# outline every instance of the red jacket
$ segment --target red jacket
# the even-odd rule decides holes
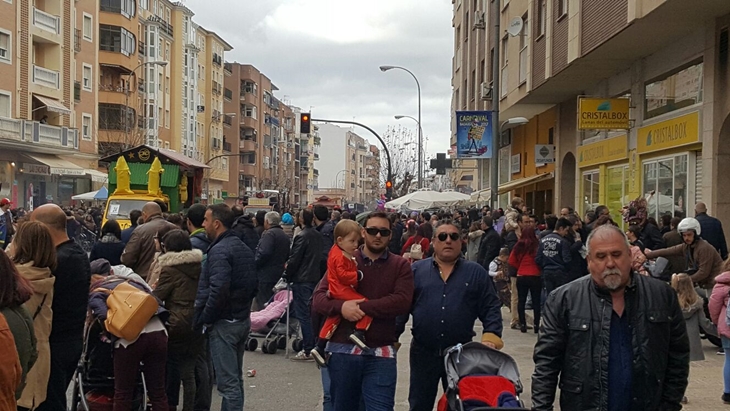
[[[404,245],[401,251],[401,255],[406,253],[410,253],[411,246],[416,243],[416,238],[420,238],[419,243],[425,256],[427,254],[430,246],[430,242],[427,238],[415,235],[409,238]]]
[[[534,254],[525,253],[520,256],[519,257],[514,249],[510,254],[509,261],[509,265],[515,268],[518,276],[540,276],[541,272],[540,268],[536,263]]]
[[[348,289],[356,288],[358,284],[358,275],[356,262],[352,259],[345,256],[341,248],[336,243],[330,250],[327,262],[327,279],[329,286],[330,296],[335,299],[339,299],[343,295],[347,295]]]

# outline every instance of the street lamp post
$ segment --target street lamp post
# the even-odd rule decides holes
[[[128,75],[129,78],[134,74],[136,70],[146,65],[157,65],[161,67],[167,66],[168,62],[164,61],[149,61],[140,64],[131,71]],[[127,123],[128,116],[125,111],[124,116],[125,143],[126,145],[129,141],[129,127]],[[127,81],[125,93],[125,109],[128,110],[129,106],[129,93],[130,95],[129,81]],[[126,149],[127,147],[123,147]]]
[[[420,84],[417,78],[414,73],[407,69],[403,67],[399,66],[394,66],[384,65],[379,67],[382,72],[384,72],[393,69],[399,69],[405,71],[411,75],[415,81],[417,86],[418,94],[418,118],[417,122],[419,126],[418,145],[419,146],[418,151],[418,189],[422,188],[423,172],[423,160],[422,156],[423,146],[423,140],[421,124],[421,91]]]
[[[418,187],[422,189],[422,183],[420,183],[420,178],[421,180],[423,162],[425,157],[423,147],[422,141],[419,137],[418,146],[419,151],[417,156],[417,160],[419,164],[418,167],[419,179],[419,183]],[[419,120],[411,116],[405,115],[397,115],[393,117],[397,120],[404,118],[408,118],[413,120],[417,123],[419,134],[419,136],[422,135],[422,130],[421,125]],[[408,142],[403,145],[406,146],[412,144],[412,142]]]
[[[235,117],[237,113],[218,113],[217,115],[213,115],[209,121],[207,131],[208,131],[209,141],[206,145],[211,141],[211,128],[214,121],[220,120],[221,116],[226,116]],[[207,176],[205,180],[205,189],[206,197],[210,197],[209,188],[209,184],[210,174],[213,172],[210,170],[207,171]],[[205,163],[207,165],[212,161],[219,158],[237,155],[240,154],[230,154],[228,155],[218,155],[211,158]]]
[[[340,174],[344,172],[348,172],[348,170],[346,169],[342,169],[336,174],[335,178],[335,182],[336,188],[339,188],[339,182],[338,178]],[[345,184],[343,181],[343,189]]]

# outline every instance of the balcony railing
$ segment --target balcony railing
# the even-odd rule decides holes
[[[59,87],[59,71],[51,70],[38,66],[33,65],[33,82],[36,84],[51,88],[58,89]]]
[[[228,115],[224,115],[223,120],[224,125],[231,127],[233,120],[233,116]]]
[[[212,90],[214,94],[220,95],[222,92],[222,86],[221,84],[214,81],[213,83]]]
[[[33,11],[33,24],[37,27],[46,31],[50,32],[54,34],[59,34],[60,30],[60,17],[50,14],[38,9],[34,8]]]
[[[160,25],[160,29],[170,37],[174,37],[174,33],[173,26],[157,16],[150,16],[149,18],[148,16],[148,21],[157,23]]]
[[[20,141],[32,144],[40,144],[51,147],[77,149],[78,147],[78,130],[45,124],[35,121],[6,118],[0,118],[0,139]]]
[[[226,62],[225,64],[224,62],[224,70],[226,74],[231,75],[232,73],[232,63],[230,63]]]
[[[501,71],[500,92],[500,97],[503,98],[507,96],[508,92],[507,88],[508,82],[508,65],[506,64],[502,67]]]
[[[228,89],[229,88],[224,88],[224,98],[229,101],[232,101],[232,94],[233,96],[232,90]]]
[[[520,51],[519,58],[519,84],[526,82],[527,78],[527,68],[528,60],[527,47],[525,47]]]
[[[142,41],[138,41],[138,51],[139,55],[144,56],[146,55],[146,43]]]
[[[74,34],[74,51],[77,53],[81,51],[81,29],[75,29]]]
[[[223,151],[231,153],[230,152],[232,151],[232,147],[231,143],[224,141],[222,145],[223,147]]]

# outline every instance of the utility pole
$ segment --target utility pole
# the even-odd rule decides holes
[[[492,1],[492,16],[494,20],[494,53],[492,63],[492,76],[493,80],[492,85],[492,146],[493,148],[491,161],[490,180],[491,204],[493,210],[498,208],[498,190],[499,180],[498,176],[499,170],[499,152],[500,130],[499,120],[500,100],[500,81],[501,81],[499,64],[500,58],[500,20],[500,1]]]

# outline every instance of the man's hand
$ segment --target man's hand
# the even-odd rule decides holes
[[[366,299],[360,299],[356,300],[351,300],[344,302],[341,309],[341,313],[342,317],[349,321],[358,321],[363,318],[365,314],[359,307],[359,303],[364,302]]]

